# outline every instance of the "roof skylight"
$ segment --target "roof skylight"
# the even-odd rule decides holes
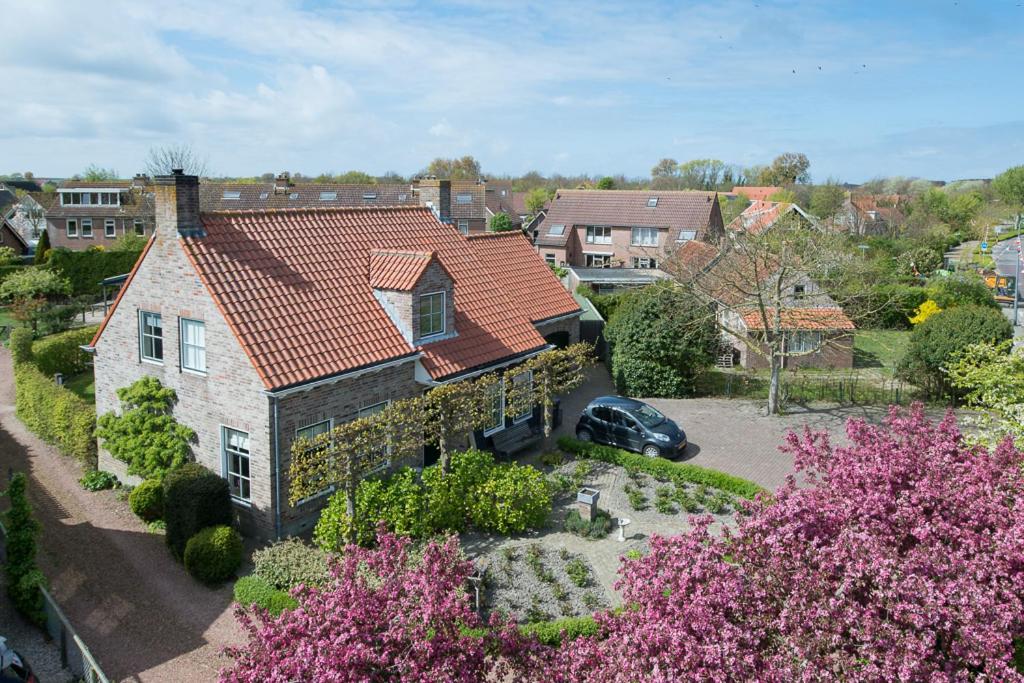
[[[240,199],[241,195],[240,191],[236,191],[224,190],[223,193],[223,200],[236,200]]]
[[[560,236],[564,234],[565,228],[565,224],[557,224],[551,226],[548,234],[555,236]]]
[[[333,201],[337,199],[337,192],[333,191],[322,191],[319,195],[319,201]]]
[[[658,197],[650,197],[647,202],[647,206],[650,208],[654,208],[657,207],[658,201]]]

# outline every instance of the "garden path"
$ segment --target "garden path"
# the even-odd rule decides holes
[[[198,584],[171,558],[161,536],[150,534],[112,490],[93,494],[82,489],[77,480],[81,475],[80,466],[28,432],[15,416],[13,374],[9,351],[0,347],[0,468],[5,486],[8,472],[23,471],[30,477],[29,492],[35,514],[41,525],[39,564],[50,581],[55,598],[112,681],[211,681],[228,661],[219,652],[224,646],[242,641],[243,636],[232,615],[230,585],[213,591]]]

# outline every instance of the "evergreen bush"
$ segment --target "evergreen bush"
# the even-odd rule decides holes
[[[203,528],[231,524],[233,514],[228,481],[198,463],[188,463],[168,473],[163,481],[164,518],[166,523],[166,542],[178,559],[183,557],[188,540]]]
[[[278,542],[256,551],[253,555],[254,570],[253,574],[275,589],[288,590],[302,584],[319,587],[327,585],[331,578],[327,555],[320,549],[307,545],[301,540],[293,538]]]
[[[210,585],[216,585],[230,578],[240,566],[243,555],[243,543],[239,534],[229,526],[220,525],[202,529],[190,538],[186,545],[184,555],[184,565],[189,574],[201,582]]]
[[[285,591],[275,588],[266,581],[258,576],[253,575],[240,578],[234,585],[233,593],[235,601],[245,607],[255,606],[266,610],[273,616],[277,616],[286,609],[295,609],[299,602]]]
[[[156,479],[146,479],[133,489],[129,495],[129,504],[133,512],[144,521],[150,522],[163,518],[163,485],[161,481]]]

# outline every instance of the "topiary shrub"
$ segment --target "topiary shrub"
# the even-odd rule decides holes
[[[237,580],[233,590],[234,600],[243,606],[250,608],[254,605],[269,612],[273,616],[277,616],[286,609],[293,609],[298,607],[298,601],[286,592],[275,588],[263,579],[257,576],[246,576]]]
[[[15,328],[10,335],[10,348],[12,359],[15,364],[27,362],[32,360],[33,335],[30,329],[26,328]]]
[[[253,553],[254,574],[274,589],[289,590],[301,584],[309,586],[323,587],[330,581],[331,577],[327,556],[322,550],[308,545],[298,539],[289,539],[272,544]]]
[[[129,495],[129,504],[133,512],[144,521],[151,522],[162,518],[164,513],[163,496],[163,485],[161,481],[156,479],[147,479],[134,488]]]
[[[213,526],[231,524],[233,513],[229,488],[226,480],[197,463],[188,463],[167,474],[163,481],[164,517],[167,529],[166,542],[177,559],[183,558],[188,540],[202,529]]]
[[[189,574],[201,582],[210,585],[221,583],[232,576],[241,564],[243,553],[243,543],[239,534],[229,526],[222,525],[204,528],[189,539],[185,547],[184,560],[185,567]]]
[[[99,326],[89,326],[47,336],[33,343],[32,352],[33,360],[42,373],[51,376],[58,372],[68,375],[78,374],[90,368],[91,360],[89,354],[82,351],[80,347],[89,343]]]
[[[959,354],[974,344],[986,342],[994,344],[1011,339],[1013,331],[1010,323],[1000,309],[971,305],[959,305],[933,315],[916,327],[912,333],[907,351],[898,368],[899,376],[921,387],[933,395],[953,392],[946,380],[945,368],[956,360]]]

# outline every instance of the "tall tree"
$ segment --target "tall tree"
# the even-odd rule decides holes
[[[997,176],[992,183],[993,188],[1000,198],[1005,202],[1017,213],[1018,221],[1024,208],[1024,165],[1010,168]]]
[[[837,181],[830,179],[826,183],[815,187],[811,195],[810,210],[813,215],[823,219],[832,219],[842,206],[846,197],[846,192]]]
[[[810,162],[805,154],[787,152],[776,157],[770,166],[761,174],[761,185],[785,185],[810,182],[810,176],[809,172]]]
[[[113,180],[118,178],[117,172],[112,168],[103,168],[95,164],[90,164],[81,175],[82,180],[93,182]]]
[[[721,182],[724,173],[727,167],[722,161],[715,159],[694,159],[679,165],[679,174],[682,187],[687,189],[711,191],[717,189]]]
[[[538,187],[529,191],[526,196],[524,201],[526,209],[530,212],[531,215],[536,215],[553,197],[553,192],[543,187]]]
[[[173,169],[181,169],[187,174],[203,177],[208,175],[208,167],[206,158],[197,153],[189,144],[172,144],[162,146],[150,147],[144,165],[145,173],[150,176],[169,175]]]
[[[598,182],[596,187],[600,190],[610,190],[615,189],[615,179],[609,176],[603,176]]]
[[[491,217],[490,228],[493,232],[506,232],[515,230],[516,228],[510,216],[504,212],[500,212]]]
[[[425,173],[439,178],[460,179],[479,179],[482,175],[480,163],[472,156],[468,155],[459,158],[435,158],[428,166]]]

